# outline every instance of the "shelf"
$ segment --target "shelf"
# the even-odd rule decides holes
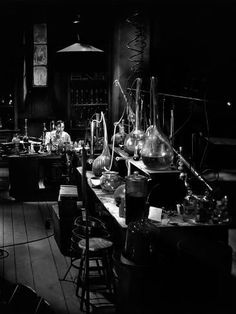
[[[83,73],[72,73],[71,76],[71,81],[100,81],[106,81],[105,74],[104,72],[97,72],[85,73],[81,72]]]
[[[148,175],[157,174],[168,174],[179,173],[179,170],[175,169],[177,168],[172,168],[165,170],[152,170],[147,168],[144,164],[142,160],[136,161],[134,160],[132,156],[131,156],[123,150],[117,147],[114,147],[114,152],[118,154],[118,155],[126,160],[127,160],[138,169]],[[112,149],[112,145],[110,145],[111,150]]]
[[[71,107],[82,107],[86,106],[93,107],[104,106],[108,106],[108,104],[106,103],[86,103],[82,104],[71,104]]]
[[[12,105],[0,105],[0,109],[14,109],[14,106]]]
[[[90,127],[84,127],[80,126],[82,127],[74,127],[70,128],[70,131],[77,131],[90,130]]]
[[[18,132],[21,130],[17,129],[0,129],[0,133],[11,133]]]

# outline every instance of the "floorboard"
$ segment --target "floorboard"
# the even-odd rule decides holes
[[[31,258],[28,244],[24,244],[26,245],[19,245],[15,246],[15,254],[16,274],[16,282],[18,282],[31,287],[35,290],[35,285],[32,267],[31,260]]]
[[[27,234],[25,226],[25,220],[24,213],[23,209],[24,207],[21,203],[17,203],[10,207],[12,207],[12,214],[13,232],[13,243],[14,245],[20,243],[19,241],[21,241],[21,243],[25,243],[28,241],[27,236]]]
[[[0,258],[0,277],[12,283],[21,283],[34,289],[39,295],[47,300],[56,314],[80,314],[79,301],[75,294],[75,286],[73,282],[61,281],[69,265],[69,258],[62,255],[58,248],[53,235],[53,225],[51,219],[52,215],[51,206],[53,202],[6,202],[0,204],[0,245],[9,255],[5,258]],[[71,278],[73,279],[74,273]]]

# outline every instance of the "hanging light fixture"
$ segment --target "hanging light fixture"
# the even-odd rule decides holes
[[[58,53],[71,52],[104,52],[104,51],[88,44],[81,43],[80,41],[80,37],[78,33],[77,34],[77,42],[69,46],[57,51]],[[73,24],[74,24],[78,25],[80,21],[80,17],[78,14],[77,17],[74,21],[73,19]]]

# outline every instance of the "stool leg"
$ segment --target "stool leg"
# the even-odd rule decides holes
[[[99,259],[96,258],[95,260],[97,267],[99,275],[102,276],[102,271],[100,266]]]
[[[72,262],[73,262],[71,257],[70,261],[70,265],[67,270],[65,274],[61,280],[65,280],[72,266]]]
[[[87,269],[86,264],[87,263],[84,263],[84,266],[81,283],[81,292],[80,309],[82,311],[84,311],[85,293],[86,293],[86,281],[87,271],[89,271],[89,269]],[[84,251],[84,257],[83,262],[85,262],[85,260],[86,255]]]
[[[105,276],[105,280],[107,288],[111,294],[113,292],[112,289],[112,275],[110,267],[109,258],[108,253],[106,252],[103,257],[102,260]]]
[[[84,264],[85,260],[85,256],[84,251],[81,255],[81,257],[79,267],[77,279],[76,292],[76,296],[79,297],[79,288],[82,287],[82,283],[83,279],[82,280],[83,274]]]

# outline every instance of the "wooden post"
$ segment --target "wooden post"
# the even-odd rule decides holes
[[[89,214],[88,212],[87,195],[86,191],[87,189],[86,167],[86,160],[87,154],[86,150],[83,145],[82,152],[82,196],[83,206],[85,210],[86,228],[85,239],[86,243],[85,260],[85,267],[86,271],[85,275],[85,279],[86,299],[86,313],[90,312],[89,306],[90,302],[89,287],[89,239],[88,224]]]

